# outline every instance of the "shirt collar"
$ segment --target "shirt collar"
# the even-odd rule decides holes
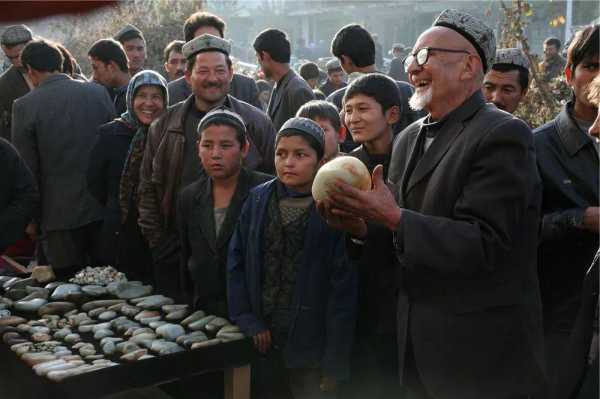
[[[592,144],[592,141],[588,134],[579,127],[572,116],[573,108],[574,104],[573,101],[569,101],[562,109],[555,121],[555,125],[557,130],[558,135],[565,148],[571,157],[575,156],[582,148],[589,144]]]

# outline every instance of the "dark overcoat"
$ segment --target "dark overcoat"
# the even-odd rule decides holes
[[[90,160],[87,170],[87,182],[89,191],[103,207],[102,244],[103,252],[107,259],[113,260],[113,265],[117,253],[118,243],[118,234],[121,228],[121,215],[119,199],[120,180],[133,136],[137,131],[121,120],[117,119],[99,127],[95,143],[90,155]]]
[[[45,231],[68,230],[80,227],[102,218],[101,207],[87,189],[86,173],[90,154],[98,126],[114,119],[114,107],[105,88],[97,84],[75,80],[64,74],[56,74],[49,77],[34,90],[14,102],[12,136],[14,144],[31,170],[38,183],[41,197],[41,226]]]
[[[433,397],[440,399],[505,398],[539,392],[544,380],[543,346],[541,310],[536,264],[541,189],[531,131],[524,122],[484,102],[482,92],[478,91],[450,114],[430,146],[417,163],[417,143],[425,139],[421,119],[399,134],[394,144],[388,177],[402,211],[400,222],[394,234],[394,245],[399,266],[398,330],[399,370],[403,378],[407,346],[411,345],[418,371],[424,385]]]
[[[546,331],[568,334],[573,326],[580,302],[581,285],[588,267],[600,243],[598,235],[581,228],[584,212],[587,207],[596,207],[600,206],[599,195],[600,168],[598,153],[588,134],[579,128],[570,114],[573,103],[568,103],[561,111],[557,118],[534,131],[538,167],[543,187],[541,239],[538,255],[538,265],[544,310]]]

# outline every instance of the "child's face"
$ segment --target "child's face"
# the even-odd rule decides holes
[[[324,137],[325,146],[324,151],[324,158],[328,160],[336,156],[338,152],[339,140],[338,141],[339,132],[333,126],[330,120],[324,118],[316,117],[314,120],[323,130],[325,134]]]
[[[373,141],[379,138],[383,135],[387,133],[390,126],[380,104],[374,98],[361,94],[357,94],[345,101],[344,108],[344,118],[346,126],[348,127],[354,141],[361,144],[367,142]]]
[[[312,182],[318,169],[319,163],[316,152],[303,137],[299,136],[280,137],[275,150],[275,166],[278,177],[285,186],[295,191],[305,193],[310,192],[312,186]]]
[[[240,171],[242,160],[247,155],[247,145],[241,146],[237,138],[237,133],[234,127],[226,125],[211,125],[203,130],[201,138],[198,143],[199,156],[203,166],[207,174],[214,179],[226,179],[236,175]]]

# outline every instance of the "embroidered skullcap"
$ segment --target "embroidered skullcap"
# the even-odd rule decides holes
[[[480,20],[465,12],[453,9],[446,9],[437,17],[432,26],[440,26],[452,29],[467,39],[475,48],[482,62],[483,68],[485,73],[493,65],[496,51],[496,40],[493,30]]]

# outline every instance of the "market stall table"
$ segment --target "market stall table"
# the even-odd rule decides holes
[[[116,393],[138,388],[147,387],[212,371],[225,370],[225,399],[248,399],[250,395],[250,363],[254,354],[251,339],[244,339],[199,349],[185,351],[119,365],[71,377],[59,382],[54,382],[44,377],[39,376],[4,343],[0,343],[0,398],[21,399],[77,399],[84,398],[89,399],[100,398]]]

